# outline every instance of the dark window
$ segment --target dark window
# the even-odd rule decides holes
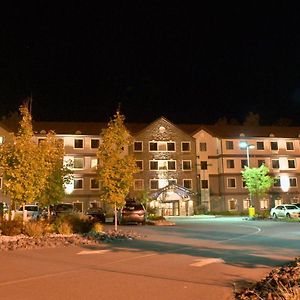
[[[234,168],[234,160],[227,160],[227,168]]]
[[[150,180],[150,188],[151,190],[155,190],[158,189],[158,180]]]
[[[137,160],[136,163],[137,168],[140,168],[138,169],[143,170],[143,161],[141,160]]]
[[[192,187],[192,180],[190,179],[184,179],[183,182],[183,186],[188,189],[191,189]]]
[[[236,187],[236,183],[235,178],[228,178],[227,181],[227,186],[230,188],[235,188]]]
[[[233,145],[233,141],[226,141],[226,149],[229,150],[233,150],[234,149]]]
[[[294,146],[293,142],[286,142],[286,149],[289,150],[294,150]]]
[[[264,164],[265,166],[265,160],[258,160],[258,167],[259,167]]]
[[[295,177],[291,177],[289,178],[290,186],[291,187],[297,187],[297,178]]]
[[[190,151],[190,143],[188,142],[182,142],[182,150],[183,152],[187,152]]]
[[[158,147],[157,142],[151,142],[149,143],[150,151],[157,151],[158,149]]]
[[[207,170],[207,161],[201,161],[201,169],[203,170]]]
[[[245,168],[245,166],[248,166],[248,161],[244,159],[242,159],[241,162],[241,168]]]
[[[168,161],[168,170],[176,170],[176,162],[174,161]]]
[[[274,187],[280,187],[281,186],[280,181],[280,179],[279,178],[275,178],[274,181],[274,185],[273,183]]]
[[[272,160],[272,168],[275,169],[279,169],[279,160]]]
[[[175,143],[173,142],[168,142],[167,145],[167,150],[170,151],[175,151]]]
[[[134,144],[134,151],[139,152],[137,151],[142,151],[143,149],[143,143],[141,142],[135,141]]]
[[[264,142],[260,141],[259,141],[255,144],[257,144],[256,147],[257,150],[264,150]]]
[[[74,142],[74,148],[78,148],[82,149],[83,147],[83,139],[75,139]]]
[[[203,143],[200,143],[200,151],[203,152],[207,151],[207,145],[204,141]]]
[[[90,185],[91,183],[91,189],[99,189],[99,180],[97,179],[91,179]]]
[[[191,170],[191,161],[182,161],[182,169],[185,170]]]
[[[158,170],[158,161],[150,161],[150,170]]]
[[[82,189],[83,187],[83,180],[81,179],[74,179],[74,189]]]
[[[208,189],[208,180],[201,180],[201,188],[204,189]]]
[[[291,159],[289,159],[288,162],[288,168],[295,168],[295,160]]]
[[[91,147],[92,149],[96,149],[99,148],[100,141],[98,140],[100,139],[91,139]]]
[[[271,150],[278,150],[278,143],[276,142],[271,142]]]

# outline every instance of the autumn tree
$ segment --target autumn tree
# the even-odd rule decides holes
[[[20,108],[21,119],[19,129],[16,135],[13,135],[13,142],[11,143],[7,142],[0,146],[0,169],[3,175],[3,192],[11,197],[12,207],[23,205],[37,201],[48,186],[48,181],[50,176],[55,168],[57,161],[56,161],[61,154],[61,152],[55,148],[53,142],[51,141],[52,137],[42,146],[34,142],[33,136],[32,119],[27,104],[22,104]]]
[[[264,195],[269,191],[272,186],[274,182],[274,180],[269,174],[269,170],[266,166],[262,164],[259,168],[250,168],[246,166],[244,171],[242,171],[242,176],[246,186],[249,191],[251,199],[256,198],[258,198]],[[249,204],[253,205],[253,202]]]
[[[119,208],[125,204],[125,199],[129,192],[129,191],[133,184],[133,174],[138,172],[134,157],[127,153],[128,146],[132,144],[132,138],[124,124],[125,117],[117,111],[112,120],[111,119],[107,126],[102,132],[102,142],[97,153],[97,157],[99,161],[98,173],[101,185],[101,190],[107,202],[114,205],[115,217],[115,230],[117,230],[117,208]]]

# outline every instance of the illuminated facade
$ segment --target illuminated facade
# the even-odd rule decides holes
[[[243,183],[241,172],[249,160],[250,167],[257,167],[263,163],[269,168],[271,175],[277,179],[269,194],[256,201],[256,210],[268,209],[276,204],[283,203],[299,203],[300,191],[299,183],[300,169],[300,127],[265,127],[225,126],[190,124],[175,124],[162,117],[149,124],[138,124],[130,123],[126,124],[134,139],[134,143],[127,151],[135,156],[137,166],[141,169],[135,176],[134,185],[129,196],[139,199],[146,192],[151,198],[150,206],[155,207],[160,215],[192,215],[200,209],[215,211],[247,211],[250,203],[249,194]],[[96,175],[96,169],[97,163],[96,152],[101,141],[100,135],[102,128],[106,127],[106,123],[92,123],[34,122],[35,138],[37,142],[44,137],[49,130],[54,130],[59,138],[64,141],[65,155],[65,160],[72,161],[74,178],[73,182],[67,186],[64,202],[72,202],[78,210],[84,211],[91,205],[104,205],[100,196],[100,187]],[[9,132],[17,131],[5,125],[0,125],[0,144],[10,138]],[[240,146],[241,141],[253,145],[249,152],[249,158],[245,149]],[[5,196],[0,193],[1,201],[9,201]],[[0,174],[0,192],[2,187],[3,179]]]

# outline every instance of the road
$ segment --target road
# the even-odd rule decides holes
[[[274,267],[283,265],[300,254],[300,223],[287,223],[275,221],[251,221],[240,218],[215,218],[205,219],[190,217],[186,218],[172,218],[177,226],[120,226],[121,231],[133,231],[141,235],[138,239],[99,244],[99,247],[73,247],[50,249],[20,250],[12,252],[0,252],[0,299],[19,300],[34,299],[111,299],[143,300],[152,299],[199,299],[203,300],[218,299],[234,299],[233,294],[234,290],[259,280],[270,272]],[[112,225],[106,225],[107,230],[113,229]]]

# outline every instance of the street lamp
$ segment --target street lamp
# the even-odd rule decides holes
[[[252,149],[256,147],[252,144],[247,143],[249,142],[243,141],[241,142],[240,143],[240,148],[242,149],[246,149],[247,161],[247,165],[249,169],[250,167],[250,162],[249,149]],[[249,198],[250,202],[249,209],[249,218],[254,217],[255,213],[255,208],[253,207],[252,200],[252,196],[250,190],[249,192]]]

